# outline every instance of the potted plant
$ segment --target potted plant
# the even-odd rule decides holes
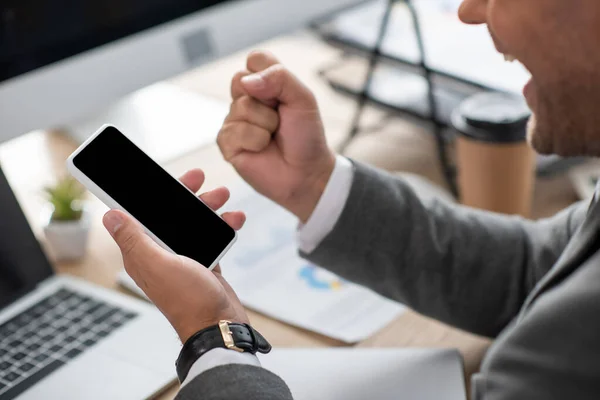
[[[84,207],[83,198],[85,190],[77,181],[70,177],[64,177],[53,186],[44,188],[45,195],[50,205],[44,228],[44,232],[51,250],[56,259],[62,261],[68,261],[80,259],[85,255],[90,225],[89,217]]]

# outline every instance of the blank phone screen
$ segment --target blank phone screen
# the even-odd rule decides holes
[[[120,132],[116,128],[110,127],[102,132],[78,154],[73,159],[74,165],[177,254],[183,255],[195,260],[206,267],[210,267],[235,237],[235,231],[203,203]]]

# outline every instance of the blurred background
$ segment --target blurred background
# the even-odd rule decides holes
[[[519,65],[505,63],[492,46],[486,28],[461,25],[456,16],[460,0],[366,1],[349,0],[305,1],[244,0],[212,1],[179,0],[175,1],[102,0],[83,3],[65,0],[31,1],[6,0],[0,10],[0,143],[36,129],[58,128],[80,143],[103,122],[111,121],[126,130],[159,159],[169,160],[213,140],[219,118],[214,97],[193,96],[193,79],[182,85],[163,84],[165,80],[255,46],[269,39],[299,31],[329,45],[336,56],[315,65],[321,81],[337,92],[357,101],[359,107],[339,109],[338,116],[351,121],[347,137],[335,145],[352,156],[386,140],[362,140],[366,130],[379,130],[378,135],[385,135],[386,119],[397,116],[428,132],[423,136],[415,133],[415,141],[434,139],[440,176],[435,176],[435,171],[416,171],[416,164],[430,162],[425,155],[417,154],[401,163],[386,154],[395,154],[394,146],[387,145],[373,150],[384,151],[379,160],[367,159],[389,169],[415,171],[443,184],[458,197],[457,170],[451,149],[456,133],[450,127],[452,114],[464,100],[478,93],[493,91],[519,95],[528,73]],[[536,161],[538,175],[553,175],[582,161],[539,157]],[[365,107],[379,110],[385,115],[373,126],[360,127]],[[302,56],[316,61],[321,57],[315,49]],[[176,134],[165,141],[163,132],[168,128]],[[210,95],[211,87],[199,91]],[[392,129],[395,133],[415,129]],[[579,182],[577,192],[586,192]]]

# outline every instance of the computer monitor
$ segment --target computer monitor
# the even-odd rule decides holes
[[[312,19],[348,5],[359,3],[359,0],[69,0],[3,0],[0,4],[0,142],[35,129],[68,125],[109,105],[125,95],[154,82],[165,79],[198,65],[283,33],[303,27]]]

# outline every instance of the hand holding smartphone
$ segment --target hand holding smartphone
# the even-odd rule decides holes
[[[237,234],[226,222],[206,205],[193,193],[161,167],[114,126],[105,125],[77,149],[67,160],[67,168],[72,175],[110,208],[122,210],[135,218],[144,228],[147,234],[162,247],[171,252],[191,258],[210,269],[214,268],[235,242]]]

